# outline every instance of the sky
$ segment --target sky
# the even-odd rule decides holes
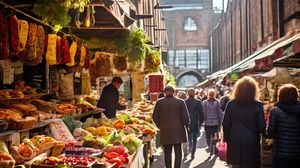
[[[217,8],[222,9],[222,2],[223,0],[213,0],[213,6],[215,7],[219,7]],[[227,1],[229,0],[224,0],[225,9],[226,10]]]

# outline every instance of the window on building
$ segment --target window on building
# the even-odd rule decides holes
[[[174,64],[174,51],[173,50],[169,50],[168,53],[168,64],[169,66],[173,66]]]
[[[198,69],[209,69],[209,63],[210,65],[209,56],[209,50],[207,49],[199,49],[198,52]]]
[[[187,31],[196,31],[197,29],[197,25],[195,21],[190,17],[189,17],[185,20],[184,25],[184,30]]]
[[[175,63],[176,67],[183,68],[185,68],[185,51],[183,50],[176,50],[176,58]]]
[[[196,69],[197,67],[197,50],[193,49],[187,49],[186,52],[187,68]]]

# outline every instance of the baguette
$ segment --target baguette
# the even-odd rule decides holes
[[[38,99],[36,99],[32,101],[31,104],[32,104],[38,108],[38,110],[43,111],[49,113],[51,113],[51,106],[48,102]]]
[[[38,109],[34,106],[29,104],[14,104],[10,107],[16,109],[26,114],[31,114],[36,112],[37,110]]]

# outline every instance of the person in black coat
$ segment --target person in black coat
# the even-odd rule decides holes
[[[188,134],[189,148],[191,152],[191,158],[194,159],[194,157],[196,149],[197,142],[197,138],[200,133],[200,128],[203,122],[204,115],[203,114],[202,102],[201,101],[194,98],[195,94],[195,90],[194,89],[190,89],[189,88],[188,93],[189,98],[185,100],[188,110],[190,118],[190,123],[189,130]]]
[[[107,118],[114,118],[116,115],[116,110],[123,110],[127,107],[126,106],[120,105],[118,101],[119,101],[119,94],[118,90],[122,84],[123,82],[122,78],[118,77],[113,77],[111,84],[108,85],[104,87],[100,98],[97,104],[97,107],[103,108],[105,109],[104,113]]]
[[[259,90],[257,82],[251,77],[246,76],[237,81],[237,82],[232,93],[232,100],[228,102],[226,107],[222,125],[223,125],[223,139],[227,144],[227,163],[232,165],[233,168],[239,167],[237,168],[251,167],[255,168],[260,167],[260,134],[265,133],[266,125],[264,117],[263,104],[258,101],[259,94]]]
[[[290,84],[286,84],[281,87],[278,92],[278,101],[276,105],[271,109],[269,118],[269,122],[268,126],[267,131],[268,138],[274,138],[274,145],[272,150],[273,156],[273,168],[281,168],[298,167],[295,165],[299,164],[300,158],[300,104],[298,100],[298,94],[297,89],[294,85]]]
[[[225,111],[226,106],[230,99],[229,96],[230,98],[230,94],[229,90],[227,90],[224,92],[224,96],[222,98],[221,96],[220,103],[222,111]]]

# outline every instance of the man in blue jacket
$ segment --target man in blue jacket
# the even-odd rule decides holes
[[[196,149],[197,142],[197,138],[200,132],[200,128],[203,122],[203,110],[201,101],[194,98],[195,96],[195,90],[191,88],[191,89],[188,90],[188,94],[189,98],[186,100],[185,100],[188,110],[190,118],[190,123],[188,136],[189,144],[189,148],[191,152],[191,158],[194,159],[194,157]]]

